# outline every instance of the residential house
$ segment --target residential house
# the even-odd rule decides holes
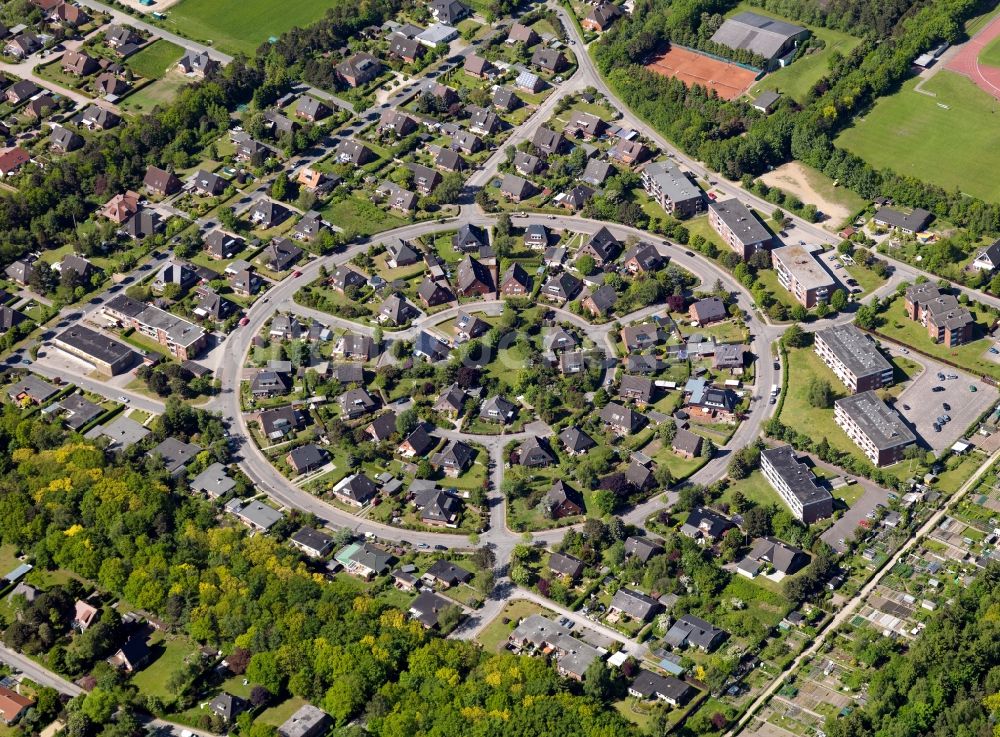
[[[490,422],[499,422],[503,424],[508,424],[513,421],[517,410],[517,405],[516,405],[500,395],[494,395],[485,401],[481,407],[479,415],[480,419]]]
[[[607,316],[612,310],[618,299],[617,292],[611,286],[603,285],[592,292],[582,300],[582,306],[596,318]]]
[[[464,259],[460,262],[456,270],[456,290],[459,296],[465,297],[486,295],[494,291],[493,277],[489,269],[479,261],[470,255],[466,255]]]
[[[130,190],[124,193],[116,195],[109,200],[102,208],[101,215],[109,220],[118,224],[122,224],[138,212],[140,196],[135,192]]]
[[[664,553],[664,548],[661,541],[645,537],[630,536],[625,540],[624,549],[626,557],[634,557],[638,559],[643,563],[647,563],[651,558]]]
[[[205,196],[213,197],[221,194],[228,188],[228,182],[218,175],[202,170],[198,170],[193,176],[190,181],[196,193]]]
[[[511,25],[506,41],[507,44],[511,44],[522,43],[527,49],[539,43],[540,39],[537,33],[531,27],[516,22]]]
[[[340,79],[350,87],[354,88],[365,85],[377,78],[382,71],[383,67],[380,61],[368,53],[361,52],[353,55],[343,61],[336,66],[336,72]]]
[[[596,447],[596,442],[585,432],[577,426],[569,426],[559,434],[559,438],[568,453],[572,455],[581,455],[590,449]]]
[[[476,456],[476,451],[470,446],[461,441],[451,439],[442,451],[433,455],[431,459],[432,466],[443,471],[447,476],[457,477],[471,466]]]
[[[335,485],[331,492],[339,500],[351,506],[362,507],[374,499],[378,492],[378,488],[375,482],[363,474],[353,474],[346,477]]]
[[[579,292],[582,287],[582,282],[577,278],[567,272],[560,272],[562,273],[550,275],[542,287],[541,292],[545,297],[553,301],[562,303],[572,300]]]
[[[433,406],[433,411],[456,418],[460,416],[467,396],[465,392],[457,384],[453,383],[449,388],[445,390],[437,400]]]
[[[465,73],[480,79],[490,79],[495,76],[497,71],[491,62],[475,54],[470,54],[465,58],[464,69]]]
[[[565,144],[565,139],[562,134],[541,125],[536,131],[532,139],[532,144],[539,153],[544,156],[559,154],[562,150]]]
[[[677,429],[674,437],[671,442],[671,448],[674,453],[688,459],[692,459],[701,455],[704,441],[702,437],[682,427]]]
[[[257,260],[270,270],[274,272],[283,272],[291,269],[304,253],[303,249],[295,246],[289,238],[281,238],[273,241],[258,255]]]
[[[711,296],[692,303],[689,308],[689,314],[691,321],[699,326],[704,326],[728,318],[728,313],[725,304],[722,299],[716,296]]]
[[[550,48],[539,48],[533,53],[530,64],[546,72],[555,74],[564,70],[567,64],[565,56],[560,51]]]
[[[174,194],[180,190],[182,186],[181,181],[171,172],[155,166],[151,166],[147,168],[143,183],[145,188],[151,193],[162,196],[166,196]]]
[[[639,591],[629,589],[621,587],[613,597],[608,609],[609,618],[626,616],[640,622],[646,622],[663,609],[663,605],[655,599]]]
[[[603,32],[618,18],[623,14],[620,6],[611,2],[603,2],[599,1],[592,6],[589,12],[581,22],[582,27],[593,32]]]
[[[656,247],[648,243],[640,243],[627,251],[623,257],[623,266],[630,274],[644,274],[658,271],[663,265],[665,260],[660,254]]]
[[[575,489],[561,479],[557,479],[552,485],[544,498],[543,502],[551,518],[557,520],[572,516],[584,515],[584,506],[582,495]]]
[[[413,182],[417,191],[425,195],[429,194],[442,182],[442,177],[440,173],[430,168],[420,164],[412,163],[407,165],[413,175]]]
[[[591,255],[598,267],[602,267],[616,258],[620,252],[621,244],[606,227],[602,226],[598,231],[594,233],[580,249],[580,255]]]
[[[721,629],[694,615],[686,614],[676,621],[664,637],[665,642],[675,648],[696,647],[705,652],[711,652],[727,639],[729,635],[726,631]]]
[[[583,562],[571,555],[554,552],[549,555],[548,566],[549,570],[572,581],[578,580],[583,574],[585,567]]]
[[[267,198],[259,198],[247,212],[248,218],[250,222],[254,227],[262,229],[269,229],[278,225],[282,222],[290,215],[290,211],[282,205],[274,201]]]
[[[81,148],[84,142],[83,138],[69,129],[60,125],[56,125],[52,129],[50,137],[50,149],[55,153],[66,153]]]
[[[98,62],[88,54],[78,51],[68,51],[61,57],[61,66],[64,72],[80,77],[87,76],[94,73],[100,69]]]
[[[519,465],[529,468],[546,467],[555,464],[558,460],[546,439],[531,435],[517,448],[517,461]]]
[[[640,428],[645,421],[644,416],[623,405],[612,402],[604,406],[599,413],[600,420],[617,434],[622,435],[634,433]]]
[[[345,392],[337,399],[341,410],[341,417],[348,420],[356,419],[372,413],[378,408],[379,402],[374,398],[363,388],[355,388]]]
[[[219,67],[219,62],[211,58],[206,51],[188,51],[178,62],[177,67],[183,74],[199,78],[204,78],[215,72]]]
[[[314,444],[310,443],[293,449],[286,454],[285,459],[292,471],[299,475],[308,473],[322,467],[327,463],[329,456],[328,452],[324,449]]]
[[[521,265],[517,262],[513,262],[508,268],[501,279],[500,294],[505,297],[511,296],[520,297],[530,295],[532,288],[532,282],[531,278]]]
[[[304,95],[298,102],[295,113],[296,117],[303,119],[309,122],[316,122],[321,120],[330,115],[331,111],[330,107],[324,102],[309,95]]]

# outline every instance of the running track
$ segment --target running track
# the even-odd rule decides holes
[[[1000,16],[997,16],[971,39],[960,47],[957,54],[947,63],[946,68],[950,70],[968,77],[980,88],[1000,101],[1000,68],[980,64],[978,57],[984,47],[1000,34]]]

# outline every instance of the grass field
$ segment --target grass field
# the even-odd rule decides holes
[[[802,102],[814,84],[829,71],[829,62],[834,50],[846,55],[860,43],[860,39],[843,32],[814,26],[807,26],[813,35],[826,42],[823,49],[798,58],[789,66],[772,72],[750,88],[750,97],[755,97],[764,90],[774,90],[790,96],[798,102]],[[756,5],[752,6],[741,2],[729,15],[745,11],[751,11],[755,13],[794,23],[799,21],[771,13]]]
[[[936,97],[915,92],[916,79],[906,82],[898,93],[879,100],[871,111],[838,137],[837,144],[863,158],[876,167],[892,169],[900,174],[911,175],[950,190],[956,189],[992,202],[1000,202],[1000,180],[993,175],[1000,165],[1000,131],[995,114],[1000,108],[1000,102],[978,88],[967,78],[943,69],[932,77],[922,88]]]
[[[997,37],[985,46],[979,54],[978,61],[985,65],[996,67],[1000,67],[1000,37]]]
[[[171,70],[160,79],[128,96],[119,105],[127,111],[135,113],[150,113],[156,106],[167,104],[173,100],[178,90],[190,81],[177,70]]]
[[[135,74],[148,79],[159,79],[164,76],[168,68],[177,62],[184,55],[184,50],[179,46],[163,39],[158,39],[129,58],[128,64]]]
[[[174,695],[166,686],[171,675],[182,668],[186,657],[192,653],[194,649],[190,641],[180,637],[174,637],[167,639],[155,639],[150,643],[154,659],[152,663],[134,675],[132,681],[144,694],[155,696],[165,701],[170,701]]]
[[[781,422],[807,436],[817,439],[825,437],[834,449],[850,453],[860,459],[864,458],[859,449],[835,422],[833,408],[816,408],[809,404],[807,397],[808,387],[812,378],[817,377],[829,381],[834,393],[834,398],[838,399],[846,395],[844,387],[829,368],[821,360],[811,348],[788,350],[788,372],[790,379],[780,418]]]
[[[207,42],[227,53],[243,52],[252,56],[258,46],[272,36],[278,36],[293,27],[306,27],[322,17],[330,4],[324,0],[307,0],[279,7],[268,0],[249,0],[233,7],[227,0],[184,0],[169,9],[167,24],[170,29],[196,40]]]

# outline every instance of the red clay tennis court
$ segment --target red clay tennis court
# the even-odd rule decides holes
[[[686,49],[673,46],[665,53],[653,60],[646,68],[658,74],[679,79],[688,86],[698,84],[716,91],[721,98],[730,100],[738,97],[746,91],[756,78],[756,73],[733,64],[717,60]]]

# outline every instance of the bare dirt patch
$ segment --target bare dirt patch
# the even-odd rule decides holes
[[[811,172],[798,162],[790,162],[760,176],[759,179],[769,186],[778,188],[799,198],[802,202],[815,205],[821,212],[829,216],[824,225],[828,228],[834,228],[854,214],[850,206],[832,198],[811,181]]]

